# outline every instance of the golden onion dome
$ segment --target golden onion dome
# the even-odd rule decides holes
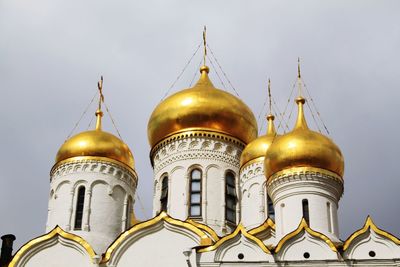
[[[243,151],[240,158],[240,168],[246,165],[246,164],[255,160],[264,160],[266,152],[272,143],[274,139],[277,135],[275,130],[274,121],[274,116],[270,114],[267,116],[268,126],[267,134],[259,137],[248,144]]]
[[[107,160],[116,161],[123,164],[132,169],[134,169],[134,158],[129,148],[122,140],[110,133],[101,130],[101,119],[102,113],[99,109],[96,113],[97,119],[96,129],[80,133],[67,140],[61,147],[58,152],[56,158],[56,165],[65,160],[86,157],[88,158],[93,157],[100,158],[107,161]]]
[[[200,68],[201,77],[194,87],[182,90],[172,95],[160,103],[152,113],[148,123],[148,139],[151,146],[153,147],[162,140],[171,135],[188,131],[213,131],[229,135],[238,139],[247,144],[257,137],[257,122],[252,112],[247,105],[243,103],[240,99],[222,90],[215,88],[208,76],[209,69],[206,65]]]
[[[268,180],[276,173],[298,167],[308,167],[330,171],[343,178],[344,170],[344,159],[340,150],[336,144],[329,138],[317,132],[310,130],[307,125],[304,115],[303,106],[305,102],[305,98],[299,97],[295,100],[298,106],[298,115],[295,127],[291,132],[276,138],[267,151],[264,163],[265,174]]]

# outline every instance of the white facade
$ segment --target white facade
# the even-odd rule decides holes
[[[137,184],[137,178],[135,173],[130,169],[121,166],[108,160],[94,159],[84,159],[80,160],[75,160],[57,165],[51,172],[50,193],[49,201],[48,218],[46,229],[48,231],[52,230],[57,225],[66,231],[73,233],[82,237],[90,243],[96,251],[104,251],[113,240],[122,232],[130,227],[130,218],[133,211],[133,202]],[[77,220],[77,212],[78,192],[80,188],[84,188],[83,212],[80,226],[76,226]]]
[[[339,200],[343,192],[343,185],[341,180],[335,175],[324,174],[323,170],[306,171],[300,167],[297,173],[295,170],[293,173],[274,178],[272,182],[268,184],[268,191],[274,204],[276,229],[276,236],[278,240],[296,229],[299,223],[304,216],[304,210],[303,203],[307,201],[309,219],[308,224],[314,230],[324,234],[336,243],[340,243],[339,235],[337,211]]]
[[[225,212],[226,203],[225,198],[226,189],[225,180],[225,176],[229,172],[234,175],[236,182],[236,195],[239,196],[238,183],[240,155],[245,145],[237,140],[223,135],[211,132],[199,132],[197,133],[185,134],[170,138],[155,147],[152,152],[152,158],[154,165],[154,184],[153,217],[161,211],[161,206],[162,180],[168,178],[168,193],[167,208],[166,212],[171,216],[180,220],[184,220],[190,217],[197,221],[205,224],[214,229],[219,235],[223,235],[234,230],[235,226],[227,220]],[[196,169],[201,172],[201,215],[192,217],[189,213],[190,209],[190,190],[191,172]],[[235,218],[237,222],[239,219],[239,202],[236,205]]]
[[[267,198],[266,181],[264,173],[263,158],[247,164],[241,168],[240,172],[241,208],[241,222],[247,229],[251,229],[256,227],[262,224],[268,217],[268,207]]]

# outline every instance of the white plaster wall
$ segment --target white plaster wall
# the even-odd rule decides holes
[[[92,160],[82,162],[68,163],[60,166],[52,172],[51,183],[51,188],[54,192],[54,197],[49,200],[49,211],[47,227],[48,232],[58,224],[64,230],[81,236],[89,242],[97,253],[101,253],[105,251],[108,246],[121,232],[127,228],[126,221],[126,205],[128,197],[134,198],[137,181],[135,174],[118,165],[107,162]],[[85,187],[85,197],[81,230],[74,230],[75,214],[78,188],[83,184]]]
[[[205,204],[205,208],[207,216],[204,220],[204,224],[205,223],[214,229],[218,229],[218,232],[221,233],[224,231],[225,219],[225,195],[224,182],[225,184],[223,169],[222,171],[222,166],[213,165],[208,167],[206,174],[207,180],[206,195],[207,199]]]
[[[76,245],[72,245],[67,243],[51,242],[50,244],[46,244],[42,245],[39,249],[34,249],[26,254],[24,258],[20,260],[16,267],[43,267],[47,266],[56,267],[69,267],[73,266],[80,267],[91,267],[95,266],[92,261],[89,255],[87,255],[83,249],[79,249]]]
[[[183,167],[175,167],[168,173],[169,177],[169,181],[168,204],[168,214],[173,217],[183,220],[188,217],[187,202],[188,202],[187,198],[187,194],[183,193],[188,190],[188,184],[186,172]],[[178,203],[175,206],[174,203]],[[160,184],[161,186],[161,181]]]
[[[51,187],[51,190],[54,192],[52,196],[49,200],[49,209],[48,221],[46,225],[46,232],[50,231],[57,225],[64,229],[70,228],[69,225],[70,219],[68,214],[66,214],[66,211],[69,211],[73,202],[73,186],[70,181],[64,179],[63,181]]]
[[[117,263],[111,263],[107,266],[119,267],[146,266],[160,266],[183,267],[187,267],[186,258],[182,252],[198,245],[197,241],[188,237],[182,233],[172,231],[165,229],[151,233],[147,233],[137,240],[123,248],[124,251],[119,259]]]
[[[400,259],[400,246],[396,244],[390,240],[375,233],[376,232],[371,231],[364,234],[355,239],[349,248],[345,251],[343,256],[347,259],[361,260],[370,259],[368,260],[379,259],[391,259],[395,258]],[[372,257],[369,254],[370,250],[374,252],[376,256]]]
[[[335,252],[322,240],[309,235],[307,232],[303,231],[303,234],[299,234],[298,237],[291,239],[282,249],[277,255],[277,260],[282,261],[302,261],[325,260],[338,260],[338,254]],[[308,259],[304,257],[304,253],[309,253],[310,257]]]
[[[188,215],[189,193],[189,178],[191,170],[195,167],[201,170],[203,176],[202,187],[202,217],[197,220],[210,226],[220,235],[230,232],[234,229],[234,225],[227,224],[225,220],[225,173],[229,170],[236,174],[238,203],[237,206],[237,218],[239,218],[239,199],[240,193],[238,185],[239,158],[243,148],[243,144],[239,145],[229,141],[210,137],[190,136],[184,138],[173,140],[158,147],[153,154],[154,168],[155,189],[153,215],[155,215],[160,212],[161,178],[167,173],[169,179],[168,208],[168,214],[172,217],[183,220],[187,219]]]
[[[274,204],[276,229],[276,236],[278,240],[284,236],[297,228],[303,216],[302,200],[307,198],[309,206],[310,227],[314,230],[322,233],[328,237],[334,242],[340,242],[339,237],[339,233],[337,219],[337,205],[339,198],[337,191],[333,190],[334,187],[327,181],[321,181],[318,177],[312,176],[307,177],[305,176],[298,177],[294,180],[286,179],[282,179],[270,185],[268,190]],[[328,213],[327,203],[330,202],[330,217]]]
[[[267,192],[265,184],[266,180],[263,169],[263,161],[250,164],[246,166],[241,170],[240,177],[241,187],[240,185],[241,193],[241,222],[247,229],[251,229],[256,227],[262,224],[266,220],[268,216],[267,197]]]

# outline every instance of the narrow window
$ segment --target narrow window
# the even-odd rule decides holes
[[[269,195],[267,193],[267,201],[268,217],[271,218],[273,220],[275,220],[275,213],[273,203]]]
[[[168,176],[165,176],[162,180],[162,184],[160,200],[161,204],[161,211],[163,211],[167,212],[168,198]]]
[[[309,204],[307,199],[303,199],[302,202],[303,217],[307,223],[309,225],[310,225],[309,220]]]
[[[75,217],[74,230],[81,230],[82,228],[83,209],[84,207],[85,189],[85,187],[84,186],[80,186],[78,190],[77,200],[76,204]]]
[[[331,203],[329,202],[327,202],[327,214],[328,224],[328,228],[330,233],[333,233],[332,224],[331,208]]]
[[[225,210],[226,220],[228,221],[236,224],[236,207],[237,201],[236,192],[235,177],[233,173],[229,172],[227,172],[225,178],[225,205]]]
[[[200,170],[199,169],[195,169],[191,171],[190,178],[190,184],[189,205],[189,216],[196,217],[202,216],[201,215],[201,202],[202,184],[201,186],[202,180],[202,174]]]
[[[132,200],[129,196],[127,203],[126,208],[125,214],[126,212],[126,229],[128,229],[131,225],[131,216],[132,204]]]

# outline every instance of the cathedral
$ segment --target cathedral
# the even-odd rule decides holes
[[[298,91],[295,101],[297,108],[296,122],[288,133],[280,133],[274,122],[272,111],[266,117],[268,125],[265,135],[259,136],[256,118],[250,108],[239,98],[214,86],[208,75],[210,70],[205,61],[206,49],[205,45],[204,65],[200,69],[200,78],[193,87],[181,90],[160,102],[150,116],[147,130],[150,147],[150,159],[153,170],[153,217],[146,221],[138,221],[133,213],[139,176],[136,172],[133,153],[120,138],[104,130],[102,124],[104,97],[102,79],[98,84],[99,98],[94,129],[76,134],[62,144],[56,155],[54,164],[50,171],[50,186],[46,233],[25,243],[6,263],[10,267],[110,267],[157,266],[180,267],[253,266],[400,266],[400,239],[376,226],[370,217],[366,218],[365,223],[345,240],[339,239],[338,207],[344,188],[344,159],[340,149],[330,138],[310,128],[303,110],[307,100],[303,93],[303,84],[299,66],[296,84]]]

